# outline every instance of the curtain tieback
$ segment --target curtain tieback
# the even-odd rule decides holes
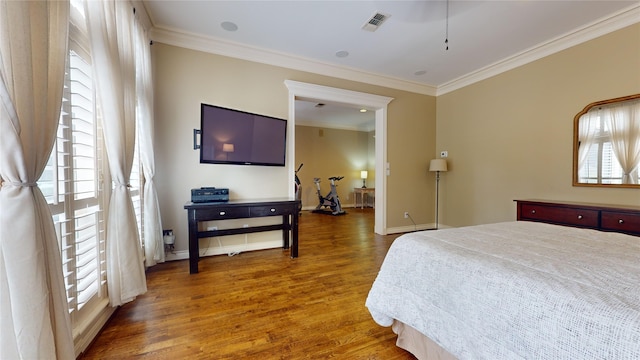
[[[37,183],[35,182],[16,182],[4,181],[0,181],[0,187],[12,186],[21,187],[33,187],[37,186]]]
[[[125,184],[114,182],[114,186],[119,187],[121,187],[132,188],[132,187],[129,183]]]

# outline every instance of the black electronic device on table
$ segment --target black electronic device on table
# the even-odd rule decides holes
[[[219,202],[224,202],[229,201],[229,188],[201,187],[202,188],[191,189],[191,201],[194,203]]]

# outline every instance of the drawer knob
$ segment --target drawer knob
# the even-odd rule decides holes
[[[531,210],[531,213],[534,214],[536,213],[536,210]]]
[[[582,219],[584,217],[582,215],[578,215],[577,217],[578,219]]]
[[[275,208],[271,208],[270,210],[271,212],[275,212],[277,210]]]
[[[219,215],[223,216],[227,213],[225,211],[220,211]]]
[[[625,222],[621,219],[619,219],[618,222],[619,224],[623,224]]]

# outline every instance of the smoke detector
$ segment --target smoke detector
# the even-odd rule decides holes
[[[390,16],[391,15],[379,12],[376,12],[362,27],[362,29],[368,31],[373,32],[377,30],[382,24],[383,22],[387,20]]]

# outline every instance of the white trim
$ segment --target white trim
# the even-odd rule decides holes
[[[154,41],[185,48],[281,67],[303,71],[416,93],[425,95],[436,96],[445,94],[558,52],[634,24],[640,22],[640,2],[611,15],[551,40],[542,43],[509,57],[440,85],[428,85],[388,76],[367,72],[353,68],[335,65],[262,48],[248,46],[212,37],[203,36],[198,34],[179,31],[175,29],[154,26],[150,32],[150,38]]]
[[[405,233],[420,231],[427,230],[431,230],[435,228],[435,223],[430,223],[432,224],[422,224],[414,226],[415,225],[410,225],[402,226],[398,227],[388,228],[388,234],[392,234]]]
[[[621,29],[634,24],[640,22],[640,2],[628,8],[580,28],[545,42],[532,47],[519,53],[467,74],[451,81],[438,86],[436,95],[439,96],[464,87],[543,58],[596,38]]]
[[[88,316],[85,318],[90,320],[79,325],[73,329],[74,335],[74,347],[76,357],[79,357],[80,354],[84,352],[98,335],[111,316],[117,308],[109,306],[108,296],[99,300],[100,302],[96,307],[97,311],[92,316]]]
[[[282,248],[282,240],[273,240],[269,241],[253,242],[233,245],[225,245],[221,246],[213,244],[207,247],[199,247],[199,257],[201,258],[220,255],[227,255],[236,252],[241,253],[245,252],[278,248]],[[189,250],[183,250],[165,254],[166,261],[182,260],[189,259]]]
[[[342,89],[290,80],[285,80],[285,84],[289,90],[295,93],[297,99],[309,100],[310,99],[316,100],[316,99],[329,101],[333,103],[360,105],[366,107],[371,107],[377,109],[384,107],[391,102],[394,98],[383,96],[359,92],[350,90]]]
[[[295,155],[295,104],[297,99],[310,100],[317,100],[334,103],[355,105],[375,109],[376,134],[375,139],[375,164],[376,174],[386,174],[387,152],[387,106],[394,98],[365,93],[289,80],[285,80],[285,84],[289,90],[289,121],[293,135],[291,140],[288,140],[288,169],[294,169]],[[387,203],[386,176],[376,176],[375,181],[375,218],[374,231],[379,234],[386,235],[386,207]],[[294,171],[290,171],[290,184],[294,181]],[[289,196],[293,196],[293,188],[291,187]]]
[[[393,77],[367,72],[358,69],[335,65],[293,55],[262,48],[248,46],[241,44],[201,35],[163,28],[154,27],[150,33],[151,40],[184,48],[246,60],[286,68],[308,72],[375,85],[432,96],[436,95],[436,87]]]
[[[412,232],[419,231],[428,230],[439,231],[435,229],[435,223],[427,223],[429,224],[424,224],[410,225],[398,227],[388,228],[388,234],[392,234]],[[445,225],[440,224],[439,227],[440,230],[451,228],[453,227]]]

